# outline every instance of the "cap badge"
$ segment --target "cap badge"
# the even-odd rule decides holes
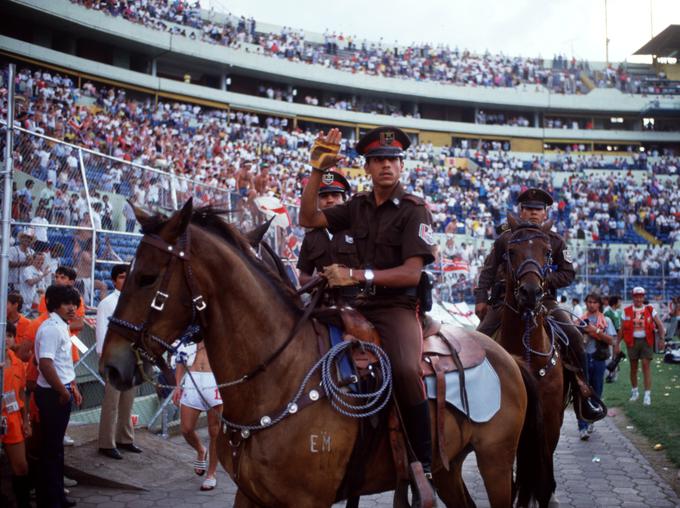
[[[324,173],[322,177],[322,183],[326,185],[331,185],[334,181],[334,175],[330,173]]]
[[[395,139],[395,135],[394,131],[385,131],[380,133],[380,144],[386,146],[391,146],[393,143]]]

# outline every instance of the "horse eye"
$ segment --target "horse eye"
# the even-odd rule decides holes
[[[157,277],[157,275],[148,275],[140,274],[138,277],[138,283],[139,287],[146,287],[152,285],[155,281]]]

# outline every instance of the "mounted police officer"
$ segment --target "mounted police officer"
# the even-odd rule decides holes
[[[317,194],[325,169],[337,164],[341,138],[339,129],[331,129],[326,136],[320,135],[311,150],[312,174],[303,192],[299,219],[303,226],[328,229],[331,233],[347,230],[351,232],[359,263],[357,267],[345,267],[335,264],[326,268],[323,273],[331,286],[359,286],[363,293],[357,300],[357,308],[374,325],[381,337],[383,348],[391,359],[395,391],[409,440],[416,455],[427,475],[431,475],[432,447],[429,407],[420,373],[422,331],[417,316],[417,288],[423,267],[434,260],[431,216],[422,199],[406,193],[400,183],[404,153],[411,141],[399,128],[381,127],[368,132],[357,142],[356,151],[365,158],[365,169],[372,181],[373,191],[358,193],[345,203],[323,210],[317,209]]]
[[[606,411],[584,379],[586,360],[582,336],[577,327],[573,325],[573,318],[557,305],[556,290],[568,286],[575,280],[575,273],[572,263],[572,258],[564,240],[560,235],[551,231],[548,234],[550,238],[553,263],[552,269],[545,279],[546,292],[543,303],[548,311],[560,325],[569,339],[569,345],[563,356],[567,372],[573,376],[570,383],[574,400],[574,408],[579,418],[590,422],[598,420],[606,416]],[[503,257],[507,249],[507,243],[511,235],[508,226],[504,224],[500,235],[496,240],[481,269],[475,293],[475,313],[482,320],[477,330],[489,336],[493,336],[500,326],[506,283],[506,264]],[[553,199],[547,192],[537,188],[529,188],[518,196],[519,216],[522,221],[540,225],[547,219],[547,208],[553,204]]]
[[[342,232],[335,234],[330,233],[327,228],[318,228],[307,231],[303,240],[297,264],[300,274],[299,278],[301,285],[307,283],[315,273],[321,273],[325,267],[335,263],[357,268],[358,264],[353,238],[349,231]],[[343,175],[335,171],[329,171],[323,174],[321,184],[318,191],[318,207],[323,210],[345,202],[351,194],[351,188],[349,183]]]

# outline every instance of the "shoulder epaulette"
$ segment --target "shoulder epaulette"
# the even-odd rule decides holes
[[[405,194],[402,196],[402,200],[408,201],[413,203],[417,205],[423,206],[426,204],[425,200],[415,195],[411,194]]]

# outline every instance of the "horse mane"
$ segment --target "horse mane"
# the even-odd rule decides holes
[[[191,223],[227,242],[243,257],[254,270],[263,275],[265,279],[272,283],[277,292],[287,301],[293,303],[295,308],[299,310],[299,296],[291,285],[286,283],[279,274],[272,270],[256,256],[249,240],[231,223],[226,220],[225,216],[230,211],[211,206],[204,206],[194,210],[191,219]]]
[[[225,217],[231,211],[209,205],[193,209],[190,223],[215,236],[230,245],[247,263],[255,271],[263,276],[285,300],[291,304],[296,310],[300,310],[300,303],[299,296],[291,285],[286,283],[281,277],[256,257],[249,241],[233,224],[227,221]],[[145,218],[142,230],[142,234],[157,234],[168,220],[167,216],[156,214],[150,217]]]

